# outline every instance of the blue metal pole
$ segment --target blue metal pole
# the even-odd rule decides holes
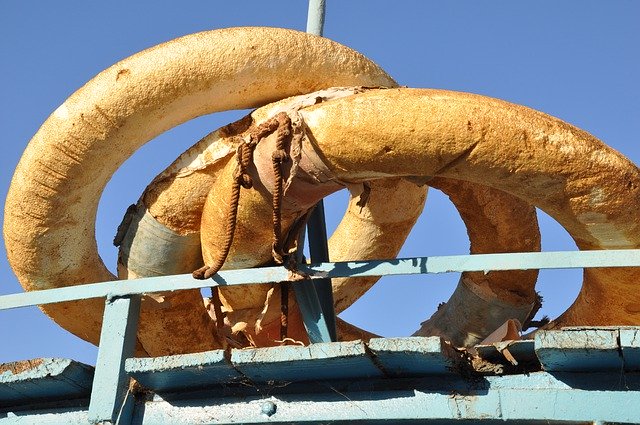
[[[309,219],[307,227],[309,235],[310,258],[312,262],[325,262],[329,261],[328,245],[327,241],[324,206],[321,200],[316,206]],[[313,282],[315,288],[316,298],[318,299],[322,315],[327,325],[330,337],[330,341],[337,341],[336,321],[332,290],[331,279],[320,279]],[[326,8],[326,0],[309,0],[308,16],[307,21],[307,32],[319,36],[323,35],[324,20]],[[312,294],[305,294],[309,296]]]
[[[324,22],[326,6],[326,0],[309,0],[307,23],[306,32],[315,35],[322,36],[323,32]]]
[[[325,312],[318,293],[315,281],[301,281],[292,285],[295,295],[309,339],[310,343],[316,343],[336,341],[335,336],[335,331],[332,335],[331,329],[335,330],[335,319],[333,322],[333,327],[329,326]],[[302,266],[303,254],[302,249],[297,252],[297,263]],[[298,239],[298,247],[304,246],[305,237],[303,232]],[[330,315],[335,318],[333,304],[331,304]],[[324,281],[329,281],[330,286],[330,279],[321,279]]]
[[[136,342],[136,335],[140,305],[140,295],[123,297],[107,298],[101,332],[99,348],[89,407],[89,422],[96,424],[129,424],[133,409],[133,396],[128,392],[129,378],[125,370],[125,363],[126,359],[133,356]]]
[[[309,220],[308,225],[310,257],[312,262],[325,262],[329,261],[328,247],[323,203],[321,201],[316,206]],[[331,279],[324,278],[313,281],[318,300],[330,335],[330,341],[337,341],[336,319],[332,289]]]
[[[451,273],[485,271],[547,269],[597,268],[608,267],[640,267],[640,248],[626,250],[604,250],[561,252],[540,252],[421,257],[380,260],[327,263],[299,264],[299,270],[314,280],[326,278]],[[155,277],[89,284],[6,295],[0,296],[0,310],[68,301],[94,298],[124,296],[149,292],[159,292],[201,288],[219,285],[236,285],[281,282],[289,279],[289,271],[283,267],[264,267],[252,269],[224,270],[215,275],[209,280],[194,280],[190,274]]]

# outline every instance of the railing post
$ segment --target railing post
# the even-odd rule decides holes
[[[89,408],[89,421],[94,424],[126,424],[130,423],[133,406],[133,398],[129,393],[129,378],[125,370],[125,362],[127,358],[133,356],[136,344],[136,336],[140,305],[140,295],[135,295],[120,297],[107,297],[106,302],[95,372]]]
[[[310,281],[306,281],[296,282],[292,285],[295,295],[309,339],[310,343],[330,342],[335,341],[335,317],[332,300],[330,306],[330,315],[334,320],[333,328],[330,326],[317,290],[316,281]],[[302,232],[298,241],[298,246],[303,247],[305,242],[304,232]],[[303,260],[303,251],[300,249],[297,253],[297,261],[300,265]],[[322,279],[328,281],[330,286],[330,279]],[[330,331],[334,328],[334,334]]]

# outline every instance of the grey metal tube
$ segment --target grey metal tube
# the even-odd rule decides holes
[[[326,8],[326,0],[309,0],[307,23],[306,32],[315,35],[322,36],[323,34],[324,21]]]

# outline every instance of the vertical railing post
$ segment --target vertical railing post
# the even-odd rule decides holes
[[[330,342],[334,340],[319,298],[316,287],[313,281],[305,280],[307,281],[297,282],[291,285],[295,291],[295,295],[309,339],[310,343]],[[297,263],[303,262],[303,250],[297,251]],[[304,246],[304,232],[299,236],[298,245],[300,247]],[[331,310],[332,316],[334,310]]]
[[[320,201],[316,206],[310,217],[307,228],[309,235],[310,258],[312,262],[328,262],[329,258],[324,209],[323,201]],[[325,320],[328,328],[331,341],[337,341],[336,322],[332,291],[331,279],[314,280],[315,291]],[[307,32],[319,36],[323,35],[324,22],[326,7],[326,0],[309,0],[307,23]]]
[[[89,419],[92,424],[125,424],[130,423],[133,406],[133,401],[128,391],[129,387],[129,378],[125,370],[125,362],[127,358],[132,357],[135,351],[137,326],[139,317],[140,299],[139,295],[132,296],[107,298],[100,338],[100,342],[91,394],[89,409]]]

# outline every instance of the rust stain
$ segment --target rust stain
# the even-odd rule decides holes
[[[8,371],[15,375],[21,373],[30,369],[35,369],[43,363],[43,359],[31,359],[33,360],[28,360],[12,362],[8,363],[0,364],[0,374]]]
[[[130,70],[125,68],[119,70],[116,76],[116,81],[117,81],[122,77],[128,76],[130,74]]]
[[[253,119],[250,114],[245,116],[239,120],[220,128],[219,133],[222,138],[227,138],[236,136],[240,135],[251,127],[253,123]]]

